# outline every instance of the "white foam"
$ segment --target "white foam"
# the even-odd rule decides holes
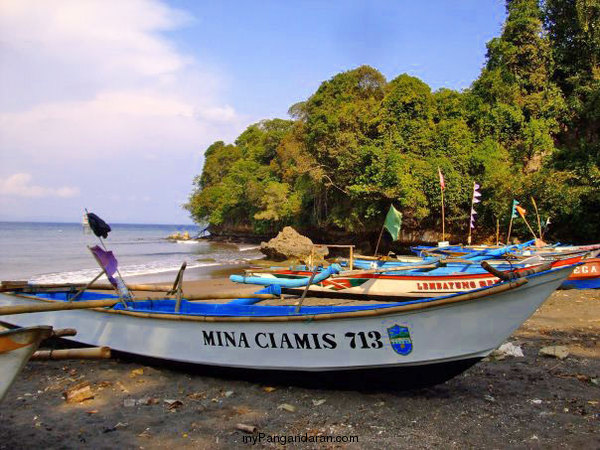
[[[84,269],[74,271],[70,271],[44,274],[32,277],[30,281],[34,283],[84,283],[89,281],[98,274],[100,268]],[[150,262],[152,263],[124,266],[119,268],[120,273],[124,278],[170,272],[176,272],[180,267],[180,263]],[[188,264],[188,269],[193,268],[215,266],[224,264],[220,262],[193,262]],[[106,276],[100,277],[106,281]]]
[[[248,251],[260,249],[260,245],[245,245],[239,244],[241,245],[237,245],[239,250],[239,251],[243,252]]]

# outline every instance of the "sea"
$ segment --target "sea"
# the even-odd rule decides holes
[[[166,240],[170,234],[187,232],[195,237],[202,227],[193,225],[111,224],[112,230],[104,241],[105,246],[116,256],[120,273],[127,282],[164,282],[172,280],[183,262],[187,263],[185,280],[214,278],[221,271],[235,271],[239,266],[240,272],[250,261],[262,258],[257,245],[217,243],[206,240]],[[34,283],[86,283],[101,271],[87,247],[101,244],[98,238],[84,229],[82,223],[0,222],[0,280],[27,280]]]

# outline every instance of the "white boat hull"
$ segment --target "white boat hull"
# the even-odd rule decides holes
[[[367,296],[374,300],[380,297],[385,297],[399,300],[404,297],[413,298],[428,298],[436,296],[440,296],[477,289],[499,283],[500,279],[490,274],[478,274],[468,275],[460,274],[435,277],[431,276],[405,276],[378,274],[370,274],[370,275],[350,277],[337,277],[328,279],[320,283],[310,286],[309,295],[355,298],[359,298]],[[304,288],[281,288],[286,293],[301,294]],[[269,273],[265,277],[273,277]]]
[[[114,350],[161,359],[207,365],[248,369],[321,372],[410,367],[480,359],[496,348],[538,308],[541,303],[560,285],[569,272],[564,269],[558,269],[531,277],[528,283],[517,288],[479,299],[462,301],[441,306],[372,316],[299,321],[262,321],[258,317],[246,322],[182,320],[132,316],[122,312],[118,313],[93,310],[59,311],[6,316],[2,320],[17,326],[28,326],[38,323],[47,323],[59,328],[77,325],[78,334],[73,340],[95,346],[109,346]],[[37,301],[2,294],[0,298],[0,305],[11,305]],[[405,328],[404,347],[393,340],[390,333]]]

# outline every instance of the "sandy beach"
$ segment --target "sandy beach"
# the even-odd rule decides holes
[[[522,349],[524,356],[485,360],[447,383],[429,388],[410,391],[394,391],[395,380],[390,380],[389,386],[371,386],[369,390],[310,389],[290,385],[283,380],[276,384],[245,380],[241,372],[237,378],[225,378],[191,367],[117,354],[111,360],[30,362],[12,388],[0,409],[0,449],[39,448],[239,448],[254,444],[269,448],[281,448],[284,441],[291,448],[371,448],[375,446],[392,448],[461,447],[514,448],[598,448],[600,444],[600,291],[571,291],[557,291],[509,340]],[[186,282],[184,290],[189,293],[251,291],[253,287],[241,287],[224,278]],[[68,388],[84,381],[88,382],[95,398],[74,404],[66,403],[62,394]],[[567,346],[569,354],[565,359],[540,356],[540,348],[553,345]],[[238,429],[238,423],[256,427],[258,431],[252,435]]]

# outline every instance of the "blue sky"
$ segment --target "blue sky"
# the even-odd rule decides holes
[[[224,1],[205,3],[190,1],[175,1],[170,4],[194,14],[194,24],[171,34],[179,46],[187,51],[206,56],[213,64],[234,77],[229,88],[230,99],[241,111],[260,116],[284,115],[291,104],[304,100],[314,92],[321,82],[342,71],[366,64],[378,69],[390,80],[405,72],[422,79],[435,89],[445,87],[459,89],[468,87],[478,75],[484,61],[486,42],[499,34],[505,16],[504,2],[499,0],[437,0],[419,1],[399,0],[391,1]]]
[[[188,214],[180,208],[191,190],[193,177],[201,172],[204,149],[215,140],[231,141],[248,125],[264,118],[285,117],[289,106],[310,96],[322,82],[339,72],[367,64],[381,71],[389,81],[403,72],[419,77],[433,88],[467,88],[478,75],[484,62],[486,42],[499,34],[505,13],[502,0],[360,1],[221,1],[96,0],[66,1],[4,0],[0,5],[0,220],[78,221],[84,206],[113,222],[144,223],[189,223]]]

